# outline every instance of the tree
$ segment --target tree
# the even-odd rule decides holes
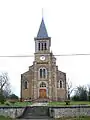
[[[9,78],[7,73],[0,73],[0,94],[5,96],[6,97],[10,95],[11,91],[10,87]]]
[[[90,101],[90,85],[87,85],[88,91],[88,101]]]
[[[8,97],[11,99],[15,99],[18,100],[18,96],[14,94],[12,94]]]
[[[75,92],[75,95],[73,96],[73,100],[78,101],[87,101],[87,97],[88,99],[87,94],[88,92],[86,87],[84,86],[81,86],[77,87],[77,88]]]
[[[90,102],[90,89],[89,87],[88,95],[88,99]]]
[[[4,95],[0,93],[0,103],[3,104],[4,104],[5,100],[5,99]]]
[[[67,85],[67,94],[68,100],[70,100],[70,96],[73,91],[75,88],[72,88],[72,83],[71,80],[70,82],[68,78]]]
[[[14,94],[12,94],[9,96],[9,100],[8,101],[13,104],[19,100],[18,96]]]

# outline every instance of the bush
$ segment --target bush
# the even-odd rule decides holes
[[[76,95],[75,94],[72,98],[73,101],[80,101],[80,97]]]
[[[4,94],[3,96],[0,92],[0,103],[3,104],[4,104],[4,103],[6,100],[4,96]]]
[[[14,94],[12,94],[8,97],[11,99],[15,99],[18,100],[18,96]]]
[[[66,105],[70,105],[70,100],[67,100],[65,101]]]
[[[75,90],[75,93],[73,99],[73,100],[78,101],[87,101],[88,97],[87,94],[88,92],[86,87],[84,86],[80,86],[76,88],[78,89]]]
[[[90,101],[90,94],[88,97],[88,101]]]

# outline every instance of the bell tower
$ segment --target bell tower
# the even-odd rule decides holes
[[[49,85],[51,85],[51,76],[52,72],[51,63],[52,59],[51,61],[51,55],[50,57],[51,53],[50,51],[51,41],[51,37],[48,36],[48,35],[44,21],[43,17],[40,25],[39,30],[37,34],[37,37],[34,38],[35,42],[35,47],[34,62],[34,84],[33,82],[34,88],[34,99],[40,98],[42,97],[43,99],[43,97],[47,98],[49,97],[50,99],[51,95],[51,86],[49,89]]]
[[[38,33],[36,38],[34,38],[35,42],[35,53],[43,53],[41,54],[46,53],[50,53],[51,39],[52,38],[48,37],[48,35],[44,21],[43,17],[42,19]]]

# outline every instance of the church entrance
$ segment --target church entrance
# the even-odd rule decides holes
[[[41,82],[39,86],[39,98],[47,98],[47,87],[45,82]]]
[[[46,89],[40,89],[39,92],[39,97],[42,98],[46,98],[47,97],[46,93]]]

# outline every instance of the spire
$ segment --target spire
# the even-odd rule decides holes
[[[43,18],[42,19],[39,30],[37,36],[38,39],[43,38],[48,38],[48,34],[45,26]]]

